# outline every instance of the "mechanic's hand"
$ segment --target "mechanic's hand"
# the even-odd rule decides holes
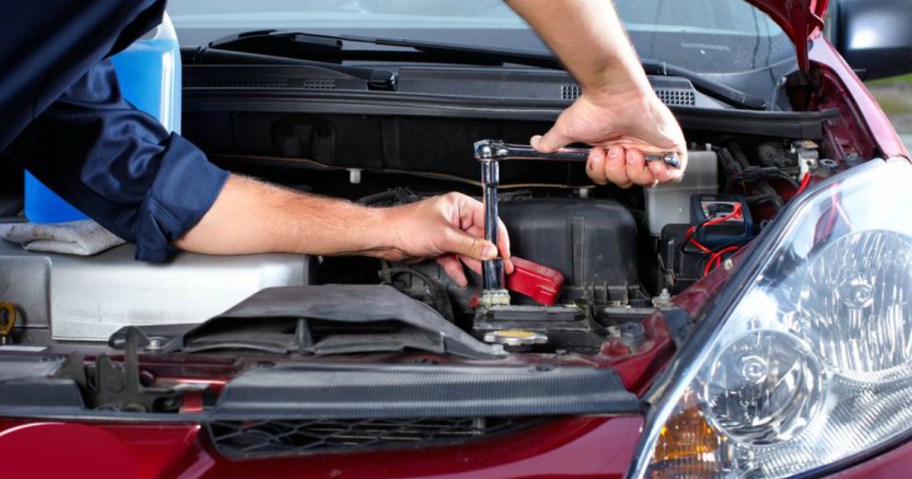
[[[531,139],[531,145],[540,151],[550,153],[575,141],[594,145],[587,163],[587,173],[594,182],[602,185],[611,182],[625,188],[632,185],[653,186],[660,182],[674,181],[680,178],[687,164],[687,148],[681,129],[671,112],[652,91],[632,90],[626,93],[602,97],[595,99],[583,94],[566,110],[562,113],[551,130],[542,136],[536,136]],[[677,151],[681,159],[681,169],[671,168],[660,162],[645,162],[644,153],[656,152]]]
[[[481,260],[489,260],[501,256],[505,259],[505,269],[508,274],[513,272],[513,265],[509,260],[510,254],[509,239],[505,226],[499,221],[498,247],[484,239],[484,209],[482,203],[468,196],[456,192],[426,199],[422,201],[389,209],[390,227],[394,232],[393,247],[380,253],[381,258],[394,261],[434,258],[460,287],[468,284],[461,262],[477,273],[481,273]]]

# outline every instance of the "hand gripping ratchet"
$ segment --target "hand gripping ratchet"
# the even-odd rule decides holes
[[[497,190],[499,183],[499,162],[505,160],[533,160],[587,162],[591,150],[584,148],[563,148],[553,153],[541,153],[529,145],[508,144],[500,140],[480,140],[474,144],[474,158],[480,162],[485,211],[485,239],[498,245],[498,219]],[[496,259],[482,262],[483,290],[481,301],[483,305],[508,304],[509,298],[505,286],[503,258]],[[646,162],[660,161],[670,167],[680,168],[680,158],[677,152],[645,153]]]

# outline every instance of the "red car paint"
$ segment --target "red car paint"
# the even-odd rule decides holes
[[[266,477],[273,479],[296,478],[455,478],[500,479],[522,477],[575,477],[622,478],[625,474],[644,420],[638,417],[590,417],[555,420],[531,430],[456,446],[402,448],[389,451],[339,454],[315,454],[306,456],[236,461],[225,460],[212,451],[201,428],[194,424],[143,425],[139,424],[85,424],[0,422],[0,449],[8,459],[0,470],[0,477],[149,479],[162,478],[237,478]]]
[[[808,52],[808,46],[811,40],[817,38],[822,31],[829,0],[747,0],[752,4],[767,13],[772,19],[776,21],[796,46],[797,56],[799,67],[807,72],[810,68]]]
[[[835,157],[839,158],[855,149],[869,149],[862,151],[856,151],[860,154],[874,154],[877,149],[883,158],[900,157],[909,158],[909,153],[889,119],[863,83],[832,45],[827,41],[822,39],[814,43],[814,48],[810,51],[811,59],[819,72],[820,92],[818,96],[827,99],[813,104],[816,109],[823,110],[836,107],[840,112],[840,120],[829,123],[826,133],[832,144],[840,150],[833,152]]]
[[[912,443],[907,443],[888,452],[833,475],[833,479],[892,479],[909,477],[912,472]]]
[[[232,460],[220,456],[209,444],[203,429],[196,423],[135,423],[47,422],[43,420],[0,420],[0,450],[8,460],[0,464],[0,477],[234,478],[260,477],[393,478],[527,478],[536,477],[621,478],[627,472],[644,423],[642,417],[579,417],[555,419],[535,428],[458,445],[394,449],[385,451],[322,454],[253,460]],[[752,0],[778,22],[797,46],[799,64],[815,82],[817,95],[809,100],[809,109],[838,109],[841,118],[825,126],[834,159],[856,152],[863,156],[877,153],[885,157],[910,156],[894,129],[866,88],[829,43],[819,35],[828,0]],[[592,364],[619,369],[625,386],[641,395],[671,356],[674,348],[660,313],[646,320],[646,343],[636,352],[618,344],[607,343],[597,359],[568,356],[560,361],[569,364]],[[241,369],[243,364],[232,360],[186,364],[187,357],[179,356],[148,365],[160,382],[207,383],[217,389]],[[912,445],[907,444],[836,474],[839,479],[856,478],[905,477],[912,468]],[[722,267],[674,299],[675,304],[696,317],[732,273]],[[184,411],[198,411],[202,404],[196,397]],[[530,356],[522,361],[533,363],[545,359]],[[422,356],[413,354],[401,362]]]

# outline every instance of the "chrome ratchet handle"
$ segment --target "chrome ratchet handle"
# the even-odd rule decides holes
[[[489,160],[497,161],[510,160],[534,160],[586,162],[592,150],[587,148],[562,148],[553,153],[543,153],[536,150],[530,145],[525,145],[505,143],[499,140],[483,140],[475,143],[475,158],[480,161]],[[670,167],[680,168],[681,162],[679,154],[673,151],[658,153],[648,153],[644,155],[646,162],[660,161]]]
[[[485,212],[484,230],[486,240],[498,245],[498,198],[497,191],[500,181],[500,161],[511,160],[530,160],[586,162],[592,150],[583,148],[563,148],[553,153],[543,153],[536,150],[530,145],[509,144],[499,140],[486,139],[474,143],[474,158],[480,162]],[[505,289],[504,265],[502,257],[482,262],[483,295],[481,299],[483,303],[493,304],[509,297]],[[680,168],[680,156],[675,152],[655,153],[645,154],[646,161],[661,161],[672,168]]]

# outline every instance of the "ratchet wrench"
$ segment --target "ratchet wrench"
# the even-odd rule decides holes
[[[541,153],[529,145],[509,144],[499,140],[480,140],[474,144],[474,158],[480,162],[485,211],[485,239],[498,245],[498,221],[497,190],[499,183],[499,162],[505,160],[532,160],[586,162],[592,149],[580,148],[563,148],[553,153]],[[482,262],[483,290],[481,301],[483,305],[508,304],[509,297],[505,289],[503,258],[496,259]],[[661,153],[648,153],[644,155],[647,162],[660,161],[672,168],[680,168],[681,162],[678,152],[669,151]]]

